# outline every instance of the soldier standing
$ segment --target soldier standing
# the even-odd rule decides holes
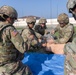
[[[39,25],[36,25],[35,27],[35,31],[39,33],[43,36],[45,33],[45,29],[47,29],[46,24],[47,22],[45,18],[40,18],[39,21]]]
[[[65,75],[76,75],[76,35],[75,33],[72,43],[67,43],[64,48],[64,51],[66,55],[65,70]],[[68,0],[67,5],[67,7],[69,11],[73,16],[76,21],[76,0]]]
[[[53,42],[57,43],[63,43],[72,42],[72,40],[74,32],[74,28],[73,24],[70,24],[69,22],[69,18],[67,14],[63,13],[62,13],[58,16],[57,20],[59,23],[55,29],[53,31],[52,29],[52,34],[55,34],[53,33],[58,32],[59,33],[59,37]]]
[[[24,42],[22,38],[16,29],[13,25],[14,21],[16,20],[18,15],[17,16],[17,12],[13,7],[4,5],[4,7],[3,5],[0,9],[0,75],[32,75],[32,74],[29,68],[28,67],[28,66],[23,65],[21,61],[20,61],[22,58],[22,56],[19,57],[19,55],[23,55],[24,53],[27,49],[26,46],[27,48],[27,44],[25,43]]]

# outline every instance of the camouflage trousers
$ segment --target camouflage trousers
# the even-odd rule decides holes
[[[76,75],[76,53],[74,52],[75,48],[74,44],[70,43],[69,43],[65,45],[64,51],[66,56],[65,65],[65,70],[64,68],[65,74],[63,75]]]
[[[9,63],[2,66],[0,66],[0,75],[33,75],[31,71],[28,66],[23,65],[22,62],[18,61],[18,62]]]

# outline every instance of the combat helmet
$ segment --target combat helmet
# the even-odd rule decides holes
[[[27,23],[35,23],[36,22],[36,18],[32,17],[27,17],[26,20]]]
[[[68,0],[67,5],[67,7],[70,13],[72,10],[76,5],[76,0]]]
[[[69,18],[67,14],[63,13],[59,15],[57,19],[57,20],[59,23],[63,23],[68,24],[69,22]]]
[[[17,19],[18,15],[16,10],[12,7],[10,6],[5,5],[1,7],[0,8],[0,15],[3,15],[1,14],[8,16],[8,17]]]
[[[67,8],[69,12],[73,14],[73,16],[75,19],[76,21],[76,12],[74,12],[74,10],[76,7],[76,0],[68,0],[67,4]]]
[[[39,20],[39,24],[42,23],[47,23],[46,19],[44,18],[40,18]]]

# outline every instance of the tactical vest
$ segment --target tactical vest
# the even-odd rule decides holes
[[[14,27],[11,25],[2,25],[0,28],[0,65],[3,65],[12,61],[15,61],[17,53],[16,51],[17,51],[14,47],[12,43],[8,37],[5,36],[7,35],[3,35],[7,38],[6,39],[2,37],[2,36],[4,29],[6,29],[8,27]]]
[[[36,35],[34,30],[28,27],[27,27],[23,29],[22,28],[21,34],[22,36],[22,32],[26,29],[27,29],[31,32],[30,33],[34,35],[36,40],[38,40],[37,36]]]
[[[64,34],[65,30],[68,26],[73,26],[73,24],[70,23],[63,28],[64,31],[63,32],[60,29],[58,31],[61,34],[59,34],[59,39],[64,37],[65,34]],[[70,35],[71,37],[69,38],[69,40],[65,43],[72,42],[73,39],[73,35],[74,35],[74,30],[71,32],[72,33],[72,35]],[[60,28],[62,28],[60,27]],[[74,29],[74,28],[73,29]]]
[[[35,27],[35,31],[42,35],[46,34],[45,33],[45,26],[44,28],[39,25],[36,25]]]
[[[27,29],[29,30],[30,34],[33,34],[34,35],[34,39],[33,42],[30,43],[30,50],[29,48],[28,52],[36,52],[39,48],[39,44],[38,37],[36,35],[34,30],[28,27],[27,27],[23,29],[22,28],[21,34],[22,36],[22,32]],[[34,41],[34,40],[38,43],[36,44],[33,45]],[[29,43],[29,40],[26,42]],[[28,39],[28,38],[27,37],[27,39]]]

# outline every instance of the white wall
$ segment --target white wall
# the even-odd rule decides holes
[[[15,22],[13,25],[16,27],[23,27],[27,25],[26,20],[27,19],[19,19],[16,21]],[[56,26],[58,24],[57,19],[47,19],[47,21],[46,25],[51,26]],[[70,23],[74,24],[75,26],[76,24],[76,20],[75,22],[74,18],[69,18]],[[40,20],[36,20],[36,24],[38,24],[38,21]]]

